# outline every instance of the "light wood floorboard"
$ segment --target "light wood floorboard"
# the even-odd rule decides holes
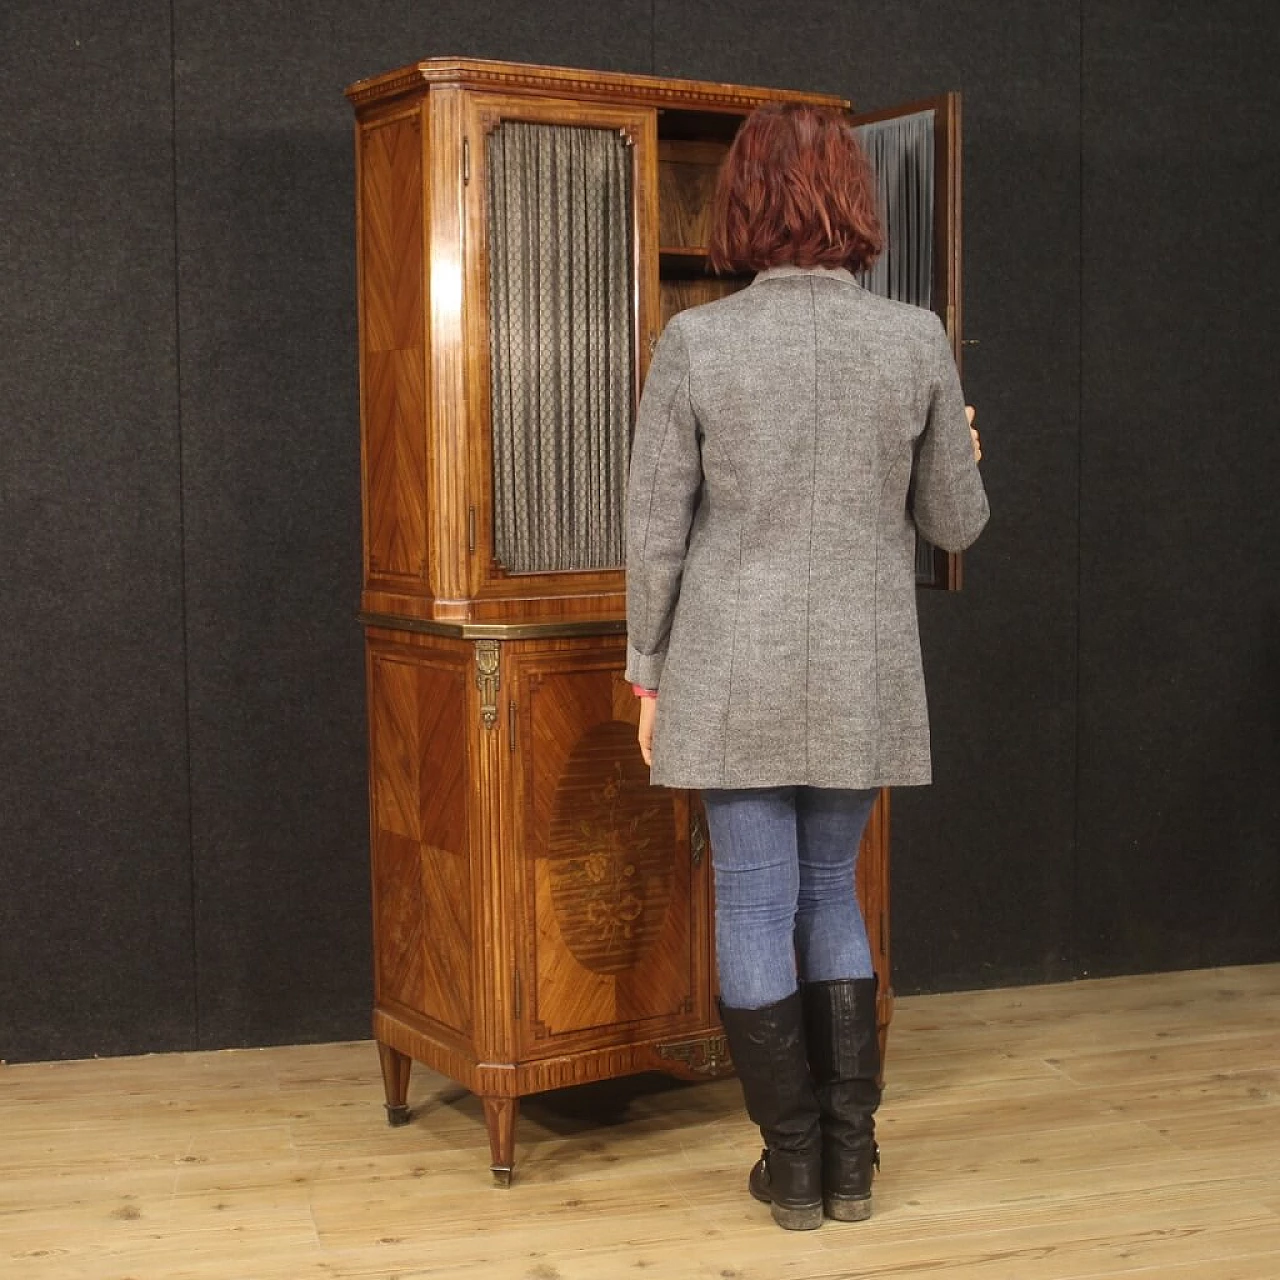
[[[653,1076],[526,1099],[517,1136],[516,1182],[508,1191],[491,1186],[486,1135],[479,1103],[452,1083],[415,1066],[410,1093],[413,1123],[395,1130],[383,1123],[376,1052],[369,1042],[4,1067],[0,1072],[0,1278],[12,1280],[590,1280],[648,1276],[685,1280],[929,1280],[1280,1280],[1280,964],[906,999],[897,1002],[880,1128],[884,1159],[872,1221],[784,1234],[745,1193],[745,1174],[759,1147],[733,1081],[687,1086]]]

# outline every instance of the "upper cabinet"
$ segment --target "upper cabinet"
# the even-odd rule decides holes
[[[708,211],[716,173],[742,119],[762,103],[792,100],[848,110],[849,103],[833,96],[473,60],[433,59],[352,86],[346,91],[356,111],[365,616],[422,626],[557,625],[571,631],[619,625],[624,615],[623,504],[631,427],[649,360],[661,329],[674,313],[742,288],[750,277],[716,277],[707,268]],[[906,299],[938,310],[959,344],[958,105],[948,98],[857,120],[880,164],[891,240],[885,279],[868,278],[868,287],[903,297],[900,276],[928,275],[929,289]],[[923,547],[918,563],[921,582],[958,586],[959,561]]]

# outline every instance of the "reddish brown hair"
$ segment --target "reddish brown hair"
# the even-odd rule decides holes
[[[883,247],[874,173],[846,117],[834,110],[794,104],[771,104],[756,109],[743,123],[722,166],[713,203],[709,249],[711,263],[717,271],[758,271],[779,265],[845,267],[855,272],[872,265]]]

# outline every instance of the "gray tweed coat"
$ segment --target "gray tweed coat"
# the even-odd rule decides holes
[[[779,267],[761,273],[745,291],[681,313],[669,323],[658,345],[642,398],[633,442],[627,508],[628,680],[659,691],[651,777],[655,784],[695,788],[739,788],[802,784],[841,788],[921,784],[930,781],[928,722],[917,626],[914,575],[915,531],[948,551],[972,544],[988,520],[988,503],[973,455],[959,380],[943,329],[933,313],[871,296],[843,270]]]

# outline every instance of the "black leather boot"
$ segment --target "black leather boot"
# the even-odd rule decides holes
[[[810,1230],[821,1226],[823,1211],[821,1168],[822,1144],[818,1105],[806,1055],[801,997],[799,992],[761,1009],[734,1009],[721,1004],[720,1012],[729,1046],[742,1087],[749,1117],[760,1127],[766,1148],[750,1175],[749,1190],[755,1198],[769,1204],[775,1221],[786,1230]]]
[[[873,978],[803,984],[805,1029],[810,1065],[821,1114],[823,1198],[826,1216],[843,1222],[859,1221],[870,1217],[873,1173],[879,1166],[879,1152],[875,1140],[874,1114],[880,1103],[880,1059],[876,1014],[877,979]]]

